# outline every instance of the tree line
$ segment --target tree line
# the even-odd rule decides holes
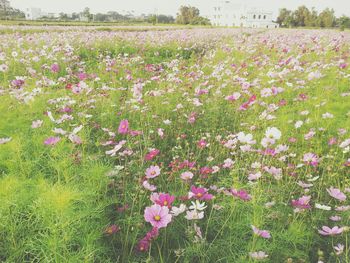
[[[337,18],[333,9],[327,8],[319,13],[317,11],[314,7],[310,9],[303,5],[304,6],[299,6],[296,10],[292,11],[285,8],[280,9],[279,14],[277,18],[277,23],[282,27],[317,27],[326,28],[339,27],[343,29],[346,28],[350,28],[350,18],[344,15]]]

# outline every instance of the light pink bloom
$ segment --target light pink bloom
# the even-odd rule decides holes
[[[57,144],[60,140],[60,138],[58,137],[50,137],[44,141],[44,144],[47,145],[52,145],[52,146]]]
[[[31,127],[34,129],[38,128],[42,126],[43,122],[42,120],[35,120],[37,121],[33,121]]]
[[[259,252],[251,252],[249,253],[250,257],[256,260],[262,260],[268,257],[268,256],[265,252],[261,251],[257,251]]]
[[[153,185],[152,185],[146,180],[145,180],[142,185],[143,185],[144,188],[148,190],[153,192],[154,191],[158,188],[157,187]]]
[[[335,227],[331,228],[327,226],[323,226],[322,229],[323,230],[318,230],[318,232],[322,235],[327,236],[331,236],[341,234],[343,232],[343,228],[340,227],[340,228],[337,226],[333,226]]]
[[[155,204],[150,207],[146,207],[144,215],[145,220],[150,223],[153,227],[161,228],[165,227],[170,223],[172,219],[172,215],[169,213],[169,209],[165,206],[161,206],[157,204]]]
[[[307,164],[313,166],[317,166],[319,161],[318,156],[316,154],[312,153],[305,153],[303,157],[303,161]]]
[[[191,180],[193,177],[194,176],[192,172],[186,171],[188,172],[183,172],[180,177],[181,177],[182,180],[187,181]]]
[[[145,173],[146,177],[147,178],[149,179],[154,178],[160,175],[160,173],[161,169],[157,166],[149,166],[151,167],[147,168]]]
[[[332,197],[341,201],[345,201],[346,199],[346,195],[338,189],[336,188],[330,187],[332,188],[327,189],[327,191],[331,197]]]
[[[344,245],[339,243],[340,244],[336,244],[338,245],[333,247],[335,249],[336,253],[336,255],[339,255],[343,253],[344,249]]]
[[[266,230],[261,230],[256,227],[253,225],[251,225],[252,229],[254,233],[255,234],[264,238],[267,239],[271,238],[271,237],[270,233]]]

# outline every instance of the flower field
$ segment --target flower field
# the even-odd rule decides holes
[[[122,30],[81,27],[29,28],[23,31],[9,26],[0,38],[0,262],[257,262],[350,262],[350,33],[333,30],[267,30],[210,28],[155,30]]]

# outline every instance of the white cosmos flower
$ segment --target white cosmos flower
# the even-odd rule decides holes
[[[266,130],[265,135],[266,137],[272,139],[279,140],[281,137],[281,131],[275,127],[270,127]]]

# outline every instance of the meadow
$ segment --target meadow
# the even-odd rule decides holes
[[[350,262],[350,33],[335,30],[199,28],[162,30],[120,30],[79,27],[27,28],[21,31],[19,26],[3,26],[4,33],[0,35],[0,262],[235,262]]]

